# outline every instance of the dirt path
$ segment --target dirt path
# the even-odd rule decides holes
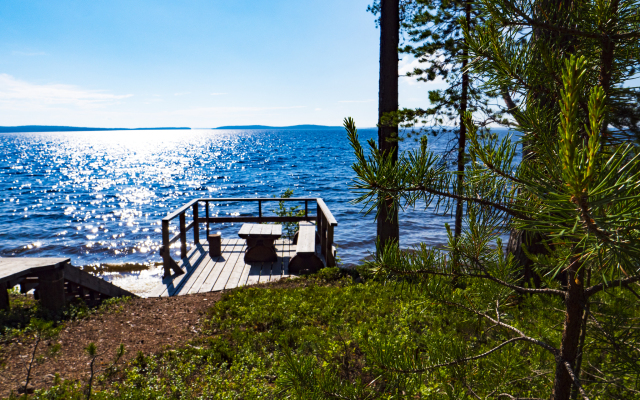
[[[37,389],[48,387],[53,381],[55,373],[59,374],[62,379],[85,380],[89,375],[88,358],[84,349],[90,342],[95,342],[101,355],[96,364],[98,369],[102,369],[110,365],[120,344],[124,343],[126,352],[120,362],[126,362],[137,355],[140,350],[146,355],[157,352],[168,346],[177,346],[197,336],[198,323],[204,311],[220,298],[220,292],[165,298],[134,299],[122,305],[122,310],[111,311],[82,320],[68,323],[58,336],[40,344],[36,356],[42,356],[39,362],[34,363],[31,376],[31,383]],[[33,341],[14,340],[0,348],[0,397],[8,397],[11,391],[15,393],[26,377],[26,368],[33,350]],[[51,350],[58,342],[61,349],[51,357]]]

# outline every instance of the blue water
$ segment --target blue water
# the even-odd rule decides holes
[[[372,215],[363,216],[360,205],[350,204],[356,195],[349,189],[354,174],[350,167],[355,159],[343,130],[311,131],[261,130],[216,130],[69,132],[1,134],[0,161],[0,256],[70,257],[74,265],[105,263],[145,263],[160,261],[158,250],[161,243],[160,222],[162,217],[195,197],[272,197],[291,187],[295,197],[322,197],[340,224],[334,233],[344,265],[353,265],[374,250],[375,226]],[[419,209],[401,213],[401,242],[403,247],[422,242],[437,244],[446,240],[443,224],[450,219]],[[219,205],[215,210],[218,215],[251,213],[249,206]],[[236,237],[239,224],[212,227],[226,237]],[[376,137],[376,130],[360,130],[361,140]],[[445,145],[432,140],[431,146]],[[411,141],[401,145],[411,147]]]

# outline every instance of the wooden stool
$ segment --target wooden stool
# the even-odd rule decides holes
[[[221,233],[219,232],[215,234],[209,234],[207,239],[209,244],[209,254],[211,258],[217,257],[221,256]]]

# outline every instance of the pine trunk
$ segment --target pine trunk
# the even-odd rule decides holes
[[[576,365],[576,360],[578,353],[581,334],[583,313],[586,302],[584,290],[584,268],[581,268],[581,263],[575,258],[571,260],[571,266],[567,271],[567,293],[565,299],[565,310],[566,314],[561,343],[560,353],[556,360],[556,367],[552,400],[570,400],[573,383],[573,381],[565,365],[566,361],[574,370]]]
[[[507,252],[513,256],[515,264],[519,266],[519,270],[521,274],[520,279],[522,285],[528,284],[540,289],[542,282],[540,275],[533,270],[533,261],[529,259],[523,248],[523,243],[526,247],[528,252],[535,255],[546,254],[547,250],[542,243],[542,238],[539,234],[527,231],[512,229],[507,246]],[[563,278],[565,274],[561,273],[559,279]],[[562,281],[563,285],[566,285],[566,282]]]
[[[462,194],[465,165],[465,159],[466,135],[467,131],[463,121],[463,117],[467,110],[468,106],[469,78],[468,70],[466,70],[468,62],[468,50],[466,44],[466,39],[463,39],[462,60],[462,81],[460,105],[460,127],[458,145],[457,170],[458,174],[457,179],[457,193]],[[462,200],[457,200],[456,207],[454,237],[458,239],[461,235],[464,204]],[[465,5],[466,29],[468,32],[471,16],[471,2],[466,0]]]
[[[378,129],[378,145],[380,150],[392,155],[394,162],[398,156],[398,149],[397,136],[398,128],[397,124],[384,121],[383,117],[398,110],[398,54],[400,21],[399,16],[399,0],[381,0],[381,6],[380,29],[381,33],[380,48],[379,110]],[[382,250],[391,241],[399,242],[399,235],[398,212],[392,200],[385,199],[379,206],[377,224],[377,234]]]

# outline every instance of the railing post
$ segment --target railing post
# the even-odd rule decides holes
[[[210,233],[210,229],[209,214],[209,201],[207,201],[205,202],[206,206],[206,219],[207,219],[206,223],[206,227],[207,239]]]
[[[185,258],[187,257],[186,236],[186,221],[185,212],[181,213],[179,217],[180,227],[180,232],[181,252],[181,258]]]
[[[317,204],[316,219],[316,227],[317,233],[320,238],[322,237],[322,211],[320,206],[318,202]]]
[[[320,230],[321,252],[324,257],[325,255],[325,260],[327,260],[327,254],[326,250],[327,244],[327,226],[328,222],[324,214],[322,212],[321,215],[321,232]]]
[[[194,227],[193,225],[194,233],[194,241],[196,245],[200,243],[199,234],[199,229],[198,216],[199,212],[198,207],[199,207],[199,203],[200,202],[196,201],[193,206],[193,215]]]
[[[259,210],[259,217],[262,218],[262,201],[260,200],[258,200]]]
[[[334,267],[335,263],[333,251],[332,247],[333,243],[333,225],[327,222],[327,234],[326,253],[325,258],[327,263],[327,267]]]
[[[308,216],[308,200],[305,200],[305,218],[309,217]]]
[[[170,242],[169,221],[162,220],[162,245],[163,253],[162,251],[163,262],[164,276],[162,277],[167,277],[171,276],[171,269],[170,265],[171,260],[170,249]]]

